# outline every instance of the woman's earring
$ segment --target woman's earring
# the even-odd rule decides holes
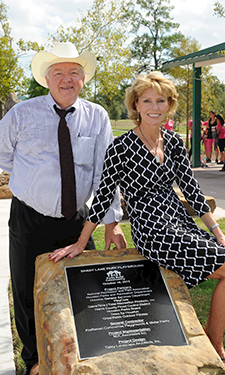
[[[137,112],[137,120],[139,123],[140,119],[140,112]]]

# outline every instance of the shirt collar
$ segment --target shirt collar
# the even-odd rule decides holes
[[[53,98],[50,92],[49,92],[47,96],[46,97],[46,98],[48,105],[55,114],[54,105],[55,105],[60,108]],[[79,97],[76,101],[71,107],[67,108],[68,109],[72,107],[74,107],[76,111],[77,108],[78,109],[80,101]]]

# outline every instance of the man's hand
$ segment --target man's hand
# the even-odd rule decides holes
[[[114,248],[120,249],[125,248],[127,247],[127,243],[123,233],[120,227],[117,222],[115,222],[105,225],[105,250],[109,250],[110,248],[111,243],[115,244],[117,246]]]

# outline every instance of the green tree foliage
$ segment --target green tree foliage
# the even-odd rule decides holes
[[[177,67],[168,69],[167,73],[168,73],[175,78],[175,82],[179,95],[179,102],[178,113],[180,117],[179,121],[186,122],[187,125],[192,116],[192,94],[193,84],[192,79],[193,75],[192,70],[192,66],[188,65],[183,65]],[[187,38],[183,37],[176,47],[171,50],[170,57],[174,59],[179,58],[188,54],[198,51],[201,47],[199,43],[195,39]]]
[[[32,98],[38,96],[47,95],[49,91],[49,89],[42,86],[38,84],[34,78],[31,78],[29,81],[29,87],[27,91],[28,98]]]
[[[6,100],[10,92],[24,93],[21,88],[25,81],[24,80],[23,69],[19,65],[18,61],[18,57],[14,50],[12,46],[11,29],[8,22],[7,17],[7,8],[3,1],[0,1],[0,117],[2,117],[2,106]]]
[[[124,101],[125,97],[125,90],[128,85],[122,85],[120,89],[118,89],[116,94],[113,99],[111,99],[111,95],[108,95],[107,92],[100,92],[98,96],[97,97],[97,103],[101,104],[104,108],[108,111],[110,118],[116,121],[120,118],[125,119],[127,119],[127,115],[128,116]]]
[[[111,107],[110,105],[109,115],[110,119],[115,121],[115,125],[116,123],[116,121],[119,120],[122,113],[122,109],[118,101],[113,101]]]
[[[225,8],[220,2],[216,2],[215,4],[214,2],[214,9],[213,7],[214,12],[214,16],[215,14],[216,16],[225,18]]]
[[[22,51],[26,52],[31,50],[34,51],[38,52],[45,49],[43,45],[39,46],[37,42],[27,41],[25,41],[21,38],[17,43],[18,48],[19,46],[20,51]]]
[[[207,83],[209,87],[209,92],[211,92],[211,94],[210,101],[208,97],[208,103],[210,103],[211,104],[207,106],[205,113],[205,117],[206,119],[210,110],[214,110],[216,113],[220,113],[221,114],[225,117],[225,88],[224,84],[220,82],[218,78],[216,76],[212,76],[207,82]],[[202,111],[204,110],[202,107]]]
[[[211,71],[211,67],[207,66],[209,67],[203,67],[202,70],[202,74],[201,78],[202,86],[201,107],[201,117],[203,121],[209,120],[208,119],[208,118],[210,110],[214,110],[217,112],[219,107],[221,107],[218,102],[220,95],[221,91],[221,87],[222,85],[217,77],[212,75]]]
[[[112,0],[94,0],[92,5],[86,15],[80,14],[73,26],[66,28],[60,26],[55,34],[49,36],[49,43],[70,41],[75,44],[79,54],[87,50],[93,52],[98,58],[98,63],[95,77],[88,83],[84,87],[80,95],[94,101],[100,97],[107,96],[110,100],[114,100],[120,90],[122,85],[126,83],[133,75],[133,68],[129,66],[128,61],[130,54],[130,50],[125,45],[127,38],[127,29],[125,21],[123,19],[124,15],[127,11],[127,5],[126,1]]]
[[[80,96],[99,103],[104,106],[114,120],[119,116],[126,118],[127,113],[124,104],[125,88],[130,85],[136,73],[157,69],[162,69],[162,61],[178,57],[200,50],[200,46],[196,40],[184,37],[178,30],[179,24],[173,22],[171,11],[174,7],[170,5],[170,0],[138,0],[134,3],[128,2],[131,0],[94,0],[89,10],[85,13],[79,12],[72,26],[66,28],[60,25],[55,33],[48,36],[47,44],[50,48],[57,42],[69,41],[75,44],[79,54],[85,51],[92,51],[97,57],[97,68],[93,79],[84,86]],[[177,115],[177,120],[187,123],[192,116],[192,66],[182,66],[170,70],[169,74],[174,77],[179,93],[179,109]],[[224,92],[223,86],[217,79],[210,74],[210,68],[202,68],[202,116],[204,120],[208,115],[208,111],[213,108],[223,109]],[[5,55],[4,46],[8,45],[6,50],[12,53],[17,63],[17,56],[10,47],[10,29],[6,17],[6,10],[4,3],[0,1],[0,20],[6,43],[0,47]],[[25,41],[21,39],[16,43],[20,51],[39,51],[45,49],[34,41]],[[28,93],[29,97],[46,94],[48,89],[43,88],[31,79],[29,85]],[[0,80],[2,72],[2,82],[7,75],[3,68],[0,73]],[[223,7],[215,3],[222,17]],[[2,61],[0,52],[0,66]],[[130,39],[134,40],[129,44]],[[7,64],[8,69],[11,64]]]
[[[132,42],[132,58],[137,64],[138,72],[156,70],[161,69],[162,61],[167,60],[173,46],[181,40],[182,34],[177,31],[179,24],[172,21],[171,12],[174,7],[169,5],[171,0],[136,0],[131,10],[127,13],[127,17],[131,17],[132,31],[137,35]]]
[[[186,145],[188,148],[188,131],[187,127],[188,123],[192,117],[192,113],[193,107],[192,103],[193,97],[193,70],[192,65],[183,65],[177,67],[168,69],[167,73],[174,77],[176,86],[178,90],[179,96],[179,106],[178,108],[179,120],[186,124]],[[201,110],[201,117],[203,121],[206,121],[208,118],[209,111],[217,107],[214,105],[217,103],[221,87],[217,78],[211,74],[211,67],[207,66],[202,68],[201,81],[202,85]],[[185,38],[185,36],[171,52],[171,57],[175,59],[197,51],[201,49],[201,47],[197,40],[190,38]]]

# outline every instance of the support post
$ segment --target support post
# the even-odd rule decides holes
[[[195,167],[200,167],[201,165],[200,157],[201,153],[201,143],[200,145],[201,139],[201,67],[197,68],[195,68],[195,64],[193,64],[193,127],[192,148],[192,165],[195,169]]]

